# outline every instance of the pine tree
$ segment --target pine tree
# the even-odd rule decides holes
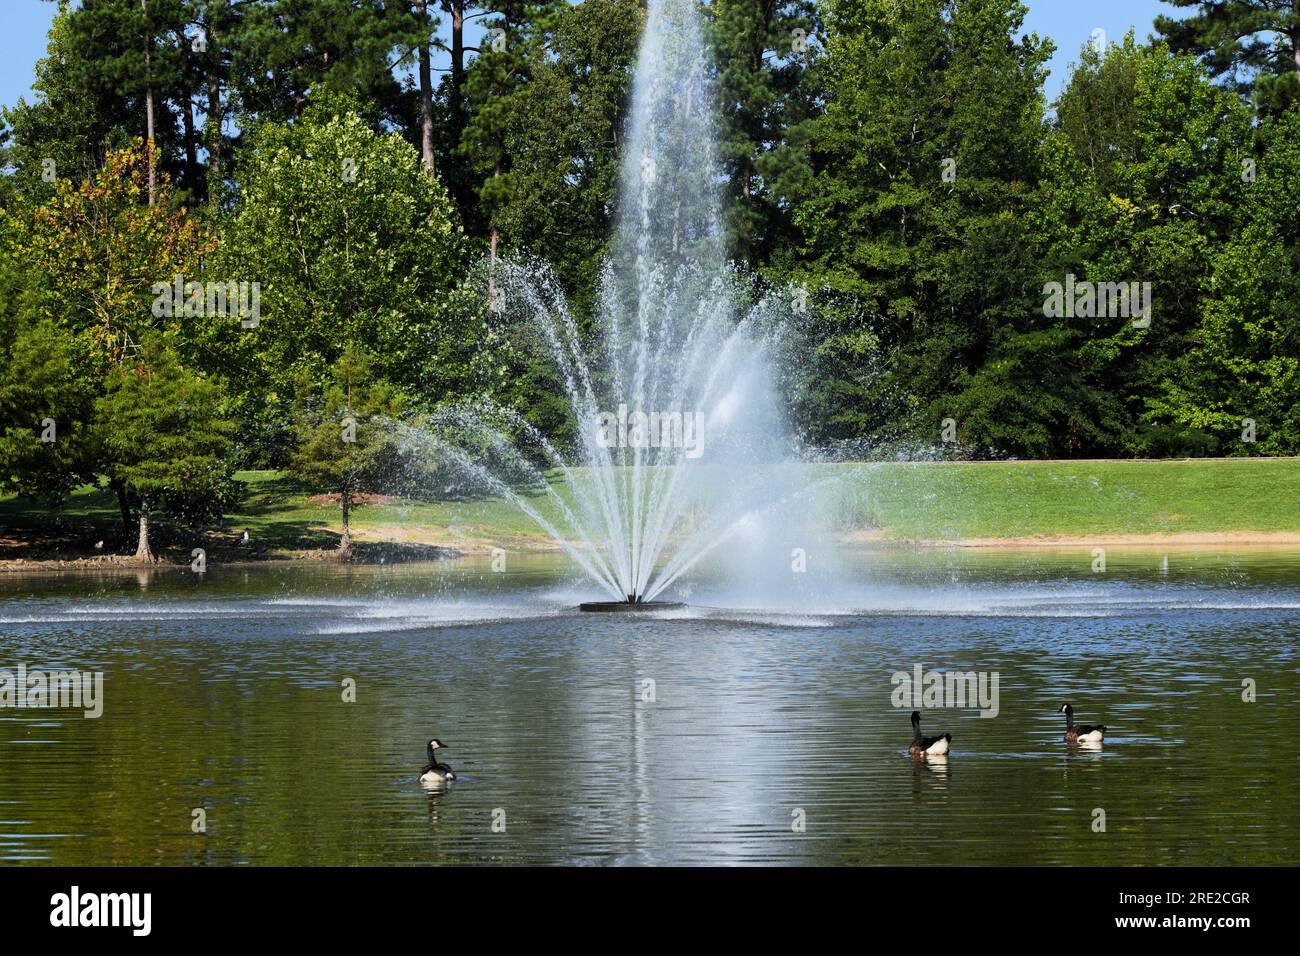
[[[356,94],[365,105],[370,118],[405,126],[410,123],[409,100],[393,74],[393,67],[403,52],[415,49],[428,38],[428,29],[407,5],[379,0],[252,0],[239,4],[242,15],[229,42],[234,51],[230,81],[241,113],[251,119],[282,121],[301,116],[313,86]]]
[[[126,145],[136,138],[155,141],[157,164],[174,179],[184,174],[176,122],[165,94],[179,83],[178,62],[170,36],[181,17],[179,0],[114,0],[90,0],[77,6],[63,2],[51,28],[48,55],[38,62],[34,87],[38,97],[31,105],[22,99],[4,114],[15,141],[13,159],[30,195],[43,199],[51,190],[41,175],[49,158],[57,178],[82,178],[100,166],[109,151]]]
[[[550,12],[540,8],[521,30],[509,35],[503,54],[486,53],[476,60],[470,84],[476,111],[466,132],[460,154],[479,176],[478,196],[486,226],[504,247],[542,255],[555,268],[582,314],[588,314],[611,227],[618,185],[623,129],[643,14],[636,0],[588,0],[575,6],[559,5]],[[519,52],[510,53],[512,43],[520,44]]]
[[[816,114],[814,73],[821,13],[813,0],[717,0],[709,6],[711,42],[717,69],[716,92],[720,106],[720,154],[728,179],[728,245],[736,259],[758,266],[766,263],[791,237],[788,206],[783,202],[785,182],[798,157],[785,148],[787,131]]]
[[[1193,8],[1191,15],[1181,18],[1161,16],[1156,19],[1155,28],[1176,52],[1191,52],[1202,58],[1215,77],[1223,77],[1242,93],[1253,91],[1262,112],[1280,112],[1300,98],[1300,4],[1292,0],[1165,0],[1177,8]]]
[[[514,164],[507,140],[523,118],[520,104],[534,78],[533,69],[545,60],[546,50],[560,5],[554,0],[513,0],[499,5],[496,15],[484,21],[485,43],[467,69],[464,85],[466,121],[453,142],[446,162],[461,182],[460,192],[467,230],[487,238],[491,255],[495,257],[501,240],[499,211],[504,202],[506,182],[501,178]]]
[[[797,193],[794,219],[804,246],[796,279],[853,302],[829,311],[830,327],[817,330],[828,366],[809,378],[822,437],[860,436],[936,443],[942,418],[970,417],[962,444],[1003,446],[1018,441],[1015,423],[1033,415],[1034,401],[1022,387],[1037,380],[1040,370],[1020,367],[1009,379],[971,393],[969,376],[984,365],[998,345],[999,330],[1033,312],[1028,291],[1034,266],[1022,213],[1033,200],[1036,145],[1041,135],[1043,75],[1051,44],[1020,32],[1026,8],[1016,0],[868,0],[827,4],[828,36],[824,64],[826,112],[806,125],[807,172]]]

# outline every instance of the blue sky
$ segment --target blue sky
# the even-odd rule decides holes
[[[1058,48],[1050,64],[1051,72],[1045,85],[1049,101],[1054,100],[1068,79],[1068,65],[1077,58],[1079,51],[1090,39],[1094,30],[1099,28],[1105,31],[1107,42],[1119,41],[1130,29],[1134,29],[1140,41],[1154,31],[1153,22],[1158,15],[1178,15],[1180,10],[1160,0],[1027,0],[1028,12],[1025,29],[1052,38]]]
[[[1152,31],[1154,16],[1176,10],[1159,0],[1028,0],[1029,13],[1025,28],[1053,38],[1058,48],[1046,87],[1049,100],[1055,97],[1067,78],[1067,67],[1097,28],[1105,30],[1108,40],[1118,40],[1131,28],[1135,28],[1140,39]],[[0,104],[11,105],[21,96],[29,96],[35,61],[44,54],[46,36],[56,5],[48,0],[0,0],[4,5],[3,28],[0,32]]]

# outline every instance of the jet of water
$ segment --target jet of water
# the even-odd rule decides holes
[[[590,357],[555,275],[541,263],[518,258],[496,264],[497,309],[524,318],[539,334],[563,386],[578,434],[573,449],[560,450],[520,417],[498,408],[463,408],[442,414],[442,457],[522,509],[612,598],[633,602],[650,601],[722,544],[739,539],[752,543],[755,531],[813,491],[791,468],[789,441],[772,376],[770,344],[785,302],[756,296],[727,260],[720,213],[720,174],[708,53],[695,0],[651,0],[635,73],[613,253],[603,269],[595,317],[600,347]]]

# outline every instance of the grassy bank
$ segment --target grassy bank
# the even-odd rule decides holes
[[[834,518],[841,529],[873,527],[889,538],[908,540],[951,540],[1268,532],[1300,533],[1300,459],[1223,459],[1219,460],[948,463],[893,464],[878,466],[833,466],[856,471],[853,477],[838,484]]]
[[[825,496],[829,524],[848,537],[884,540],[1030,543],[1046,539],[1285,533],[1300,541],[1300,460],[1236,459],[1228,460],[850,464],[811,467],[812,474],[834,476]],[[246,494],[220,528],[203,532],[162,526],[159,544],[171,557],[185,557],[196,543],[225,558],[277,556],[331,549],[338,543],[339,508],[276,472],[243,472]],[[509,502],[499,499],[423,502],[398,499],[359,507],[353,515],[354,536],[364,545],[410,550],[413,557],[430,544],[475,552],[506,542],[513,547],[545,547],[546,541],[533,523]],[[49,511],[12,497],[0,498],[0,559],[40,560],[91,557],[134,547],[123,540],[116,500],[111,494],[90,487],[79,489],[59,511]],[[552,511],[544,495],[532,500],[544,514]],[[246,529],[252,542],[246,547],[238,541]]]

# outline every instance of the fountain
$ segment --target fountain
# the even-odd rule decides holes
[[[648,610],[666,606],[655,599],[726,542],[743,540],[748,549],[784,508],[813,490],[797,473],[773,379],[770,355],[787,305],[783,296],[760,296],[728,262],[720,212],[720,183],[707,52],[694,0],[651,0],[635,75],[613,250],[602,272],[596,317],[598,346],[590,357],[557,280],[545,264],[524,258],[505,259],[492,267],[494,312],[534,331],[563,384],[577,431],[575,446],[565,453],[518,415],[497,407],[458,408],[439,416],[441,461],[454,463],[489,492],[513,501],[560,546],[610,599],[581,604],[583,611]]]

